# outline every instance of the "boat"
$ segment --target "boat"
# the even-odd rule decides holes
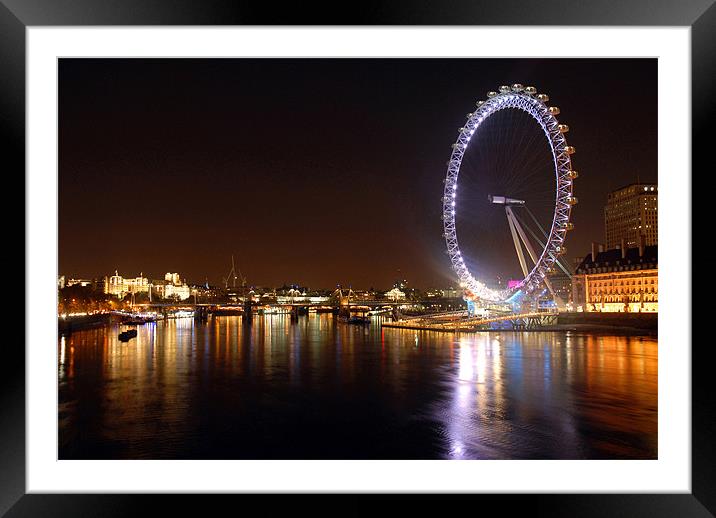
[[[121,322],[121,324],[126,325],[141,325],[152,322],[156,322],[156,316],[150,313],[146,313],[144,314],[135,314],[126,316]]]
[[[291,309],[287,307],[265,307],[259,309],[259,313],[265,315],[287,314],[291,313]]]
[[[169,319],[190,318],[195,316],[195,312],[191,310],[178,310],[167,314],[167,318]]]
[[[121,323],[124,325],[134,326],[138,325],[142,325],[146,323],[147,321],[143,319],[139,318],[129,318],[131,319],[123,320]]]
[[[365,325],[370,324],[370,318],[366,316],[352,316],[348,317],[344,316],[339,316],[339,321],[345,323],[350,324],[361,325]]]
[[[119,333],[118,337],[120,341],[125,342],[129,341],[131,338],[135,338],[137,336],[137,332],[135,329],[131,329],[123,332]]]

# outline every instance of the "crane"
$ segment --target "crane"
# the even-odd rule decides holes
[[[232,254],[231,259],[231,269],[228,274],[226,278],[223,279],[225,284],[225,289],[229,289],[229,282],[232,282],[232,287],[236,289],[236,283],[237,279],[240,279],[242,288],[246,287],[246,278],[241,272],[241,270],[236,271],[234,257]]]

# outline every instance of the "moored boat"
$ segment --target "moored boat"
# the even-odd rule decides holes
[[[135,338],[137,335],[137,331],[134,329],[130,329],[123,332],[119,333],[118,337],[120,341],[121,341],[125,342],[130,340],[131,338]]]
[[[339,321],[344,323],[351,324],[365,325],[370,324],[370,318],[366,316],[352,316],[348,317],[344,316],[339,316]]]
[[[123,320],[122,323],[124,325],[132,325],[130,326],[142,325],[146,323],[147,321],[143,319],[139,318],[131,318],[129,319]]]

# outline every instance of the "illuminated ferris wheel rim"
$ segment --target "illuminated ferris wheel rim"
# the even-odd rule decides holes
[[[457,183],[463,157],[473,135],[487,118],[504,109],[519,109],[532,116],[542,128],[552,152],[556,180],[554,213],[550,231],[544,249],[533,267],[520,283],[520,287],[528,294],[541,285],[560,255],[565,253],[564,241],[567,231],[571,229],[570,219],[571,207],[578,201],[572,194],[573,180],[579,175],[572,169],[570,155],[574,153],[574,147],[568,146],[564,134],[570,129],[555,118],[560,113],[559,108],[546,106],[550,98],[545,94],[538,94],[534,87],[515,84],[511,86],[501,86],[498,92],[492,91],[487,94],[487,100],[477,102],[477,111],[468,114],[466,124],[461,127],[448,164],[443,200],[443,223],[448,255],[462,287],[469,298],[478,298],[499,302],[506,300],[511,294],[510,290],[500,291],[490,289],[472,275],[466,266],[459,247],[455,223]]]

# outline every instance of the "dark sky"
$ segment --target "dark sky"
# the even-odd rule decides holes
[[[220,284],[230,269],[231,254],[251,285],[274,285],[286,283],[329,288],[339,283],[359,288],[388,287],[399,277],[418,287],[445,286],[454,282],[442,235],[441,200],[446,164],[458,130],[478,99],[502,84],[532,84],[550,96],[549,105],[561,107],[560,121],[569,125],[568,142],[577,149],[572,166],[581,173],[574,190],[580,202],[572,213],[575,228],[566,241],[571,256],[586,254],[592,241],[603,241],[603,206],[609,191],[638,180],[657,181],[657,63],[655,59],[191,59],[61,59],[59,65],[59,272],[69,276],[96,277],[118,270],[125,276],[145,275],[160,279],[166,271],[178,271],[190,281]],[[514,249],[504,251],[514,263]]]

